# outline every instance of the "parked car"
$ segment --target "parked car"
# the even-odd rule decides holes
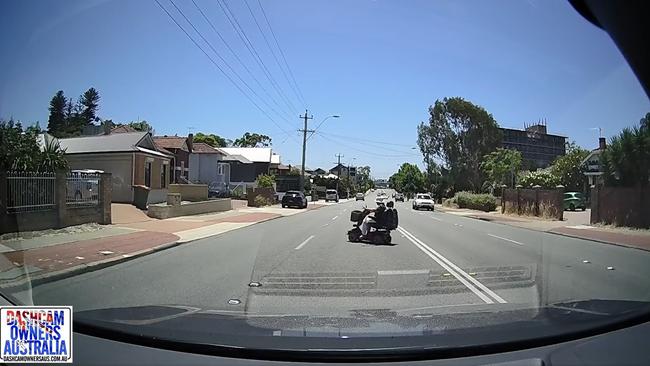
[[[100,170],[86,169],[80,169],[71,171],[67,180],[67,185],[66,189],[68,201],[95,201],[99,199],[99,180],[96,175],[104,172]]]
[[[412,208],[418,210],[422,208],[424,208],[433,211],[434,209],[434,202],[429,194],[418,193],[420,194],[416,194],[416,196],[412,204]]]
[[[287,191],[283,196],[281,202],[282,207],[290,207],[307,208],[308,204],[307,199],[302,191]]]
[[[401,193],[395,193],[394,199],[396,200],[394,201],[399,201],[404,202],[404,195]]]
[[[230,192],[228,184],[227,184],[223,182],[213,182],[208,185],[208,197],[211,198],[223,198],[230,197]]]
[[[356,201],[360,201],[358,200],[364,201],[365,199],[365,197],[363,193],[357,193],[356,196]]]
[[[564,192],[564,210],[575,211],[577,207],[584,211],[586,210],[586,201],[582,193],[578,192]]]
[[[331,201],[339,202],[339,198],[337,190],[333,189],[327,189],[326,191],[325,200],[326,202]]]

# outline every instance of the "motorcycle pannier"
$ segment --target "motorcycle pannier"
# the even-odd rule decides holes
[[[363,212],[364,211],[356,210],[352,210],[350,216],[350,221],[353,222],[358,222],[360,219]]]

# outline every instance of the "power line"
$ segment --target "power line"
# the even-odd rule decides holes
[[[384,145],[388,145],[406,147],[411,147],[414,145],[400,144],[387,142],[374,140],[364,139],[360,139],[362,138],[355,137],[354,140],[357,141],[365,141],[371,143],[379,144]],[[349,138],[349,136],[341,135],[330,133],[321,132],[319,133],[335,137],[344,138]]]
[[[415,155],[419,155],[414,153],[406,154],[393,155],[387,154],[382,154],[374,152],[371,152],[354,147],[340,142],[330,138],[324,135],[320,132],[315,132],[320,136],[327,140],[356,151],[362,153],[372,156],[380,157],[393,158],[401,158],[412,157]]]
[[[277,107],[281,109],[288,116],[292,116],[290,112],[286,110],[284,106],[281,106],[262,84],[255,76],[229,44],[224,38],[221,34],[216,28],[212,22],[194,0],[191,0],[195,7],[201,14],[204,20],[207,22],[223,43],[242,66],[248,74],[257,84]]]
[[[285,130],[263,109],[223,70],[216,62],[201,46],[176,20],[162,4],[158,0],[154,0],[158,5],[169,17],[176,25],[190,40],[210,61],[242,94],[261,112],[279,128],[283,132],[289,136],[293,137],[290,133]]]
[[[223,5],[220,0],[216,0],[231,25],[255,60],[260,67],[271,84],[283,101],[289,108],[290,110],[295,111],[296,109],[286,95],[281,89],[273,77],[262,59],[252,43],[239,23],[236,17],[229,7],[226,1],[223,0]]]
[[[192,28],[226,66],[239,80],[241,82],[258,98],[270,109],[277,114],[280,118],[284,119],[288,123],[290,123],[288,119],[282,115],[265,101],[236,71],[229,64],[203,35],[194,25],[187,17],[179,7],[175,4],[173,0],[169,0],[170,2]]]
[[[300,100],[300,96],[299,96],[297,91],[291,82],[278,58],[260,25],[254,13],[248,3],[248,0],[243,0],[246,6],[263,38],[268,48],[281,71],[287,83],[290,87],[298,100]]]
[[[260,0],[257,1],[271,33],[274,39],[276,45],[282,57],[286,67],[297,90],[301,100],[303,104],[307,105],[306,101],[302,92],[298,84],[297,83],[293,73],[287,61],[284,53],[281,47],[270,23],[263,7]]]

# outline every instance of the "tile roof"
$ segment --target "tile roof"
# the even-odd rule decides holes
[[[171,136],[154,136],[153,138],[157,146],[167,149],[180,149],[187,150],[186,143],[187,137]]]
[[[218,149],[214,148],[206,143],[205,143],[199,142],[201,143],[193,143],[192,152],[193,153],[202,153],[217,154],[221,154],[222,152]]]
[[[112,128],[110,131],[111,134],[118,133],[127,133],[140,132],[138,131],[132,127],[127,125],[123,125]]]

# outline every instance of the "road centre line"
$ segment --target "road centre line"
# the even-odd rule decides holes
[[[514,240],[506,238],[491,234],[488,234],[488,236],[489,236],[506,241],[519,245],[523,246],[524,244]]]
[[[332,220],[336,220],[339,216],[337,215],[333,217]]]
[[[311,235],[296,247],[295,246],[295,250],[299,250],[300,249],[305,245],[312,239],[316,236],[312,235]]]
[[[397,230],[403,234],[414,244],[445,269],[473,292],[486,303],[494,303],[495,300],[500,303],[506,303],[508,302],[477,280],[461,269],[449,260],[436,251],[431,248],[412,234],[400,226]],[[490,297],[486,296],[487,293]]]
[[[443,220],[439,218],[432,216],[431,217],[431,218],[438,221],[443,222]]]

